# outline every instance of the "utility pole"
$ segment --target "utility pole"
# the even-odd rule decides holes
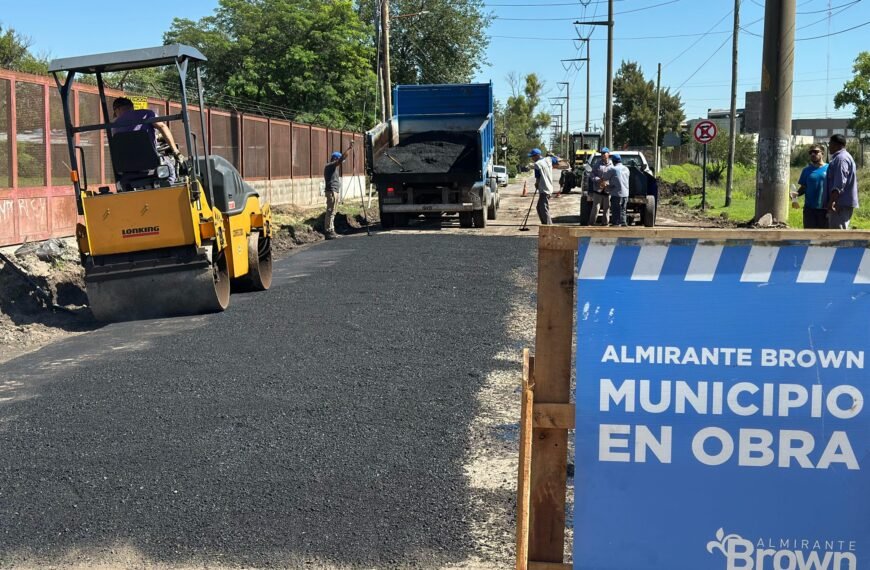
[[[567,157],[568,153],[568,142],[571,136],[570,121],[570,83],[566,82],[558,82],[557,85],[565,85],[566,89],[566,109],[564,130],[567,134],[563,147],[563,156]]]
[[[796,0],[766,0],[761,83],[761,121],[758,146],[758,170],[755,217],[756,221],[766,214],[771,214],[775,222],[786,222],[788,218],[788,200],[790,165],[794,47]]]
[[[733,41],[732,50],[732,68],[730,112],[729,118],[730,124],[726,190],[725,207],[731,206],[733,186],[733,174],[736,150],[737,128],[737,122],[736,117],[738,69],[738,45],[740,18],[740,8],[741,0],[735,0],[734,9]]]
[[[657,101],[655,127],[654,140],[654,167],[657,174],[660,170],[660,153],[659,140],[661,105],[661,63],[658,64],[657,79],[657,85],[656,89],[657,95]]]
[[[590,75],[591,60],[590,49],[591,45],[590,38],[585,38],[586,52],[586,103],[585,126],[585,131],[590,132]]]
[[[389,0],[382,0],[381,13],[381,20],[384,64],[383,62],[384,76],[384,97],[386,114],[387,120],[393,116],[391,75],[390,68],[390,9]]]
[[[608,32],[607,75],[606,104],[606,123],[605,127],[606,143],[608,147],[613,147],[613,42],[614,20],[614,0],[608,0]]]

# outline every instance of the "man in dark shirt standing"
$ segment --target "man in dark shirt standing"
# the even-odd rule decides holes
[[[843,135],[835,134],[830,138],[829,145],[831,156],[826,176],[825,195],[828,212],[829,229],[848,229],[855,208],[859,207],[856,165],[854,159],[846,149],[846,140]]]
[[[354,144],[352,140],[347,149],[342,153],[336,151],[332,153],[330,162],[328,162],[324,170],[326,205],[324,224],[326,239],[330,240],[338,237],[334,229],[335,206],[336,202],[336,195],[340,196],[341,188],[341,172],[339,167],[343,163]]]

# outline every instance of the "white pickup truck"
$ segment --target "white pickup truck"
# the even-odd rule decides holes
[[[621,151],[613,154],[619,154],[624,165],[630,168],[631,172],[627,218],[630,224],[651,227],[655,226],[658,194],[657,181],[643,153],[639,151]],[[583,196],[580,215],[582,225],[588,225],[592,202],[592,196],[590,192],[591,177],[589,175],[601,162],[601,155],[597,152],[588,163],[588,169],[584,175],[582,184]]]

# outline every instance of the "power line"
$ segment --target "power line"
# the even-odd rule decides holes
[[[696,75],[700,70],[704,68],[709,61],[732,39],[733,33],[730,33],[723,43],[697,68],[679,87],[677,87],[675,91],[678,91]]]
[[[733,13],[733,10],[729,10],[725,15],[712,26],[711,26],[709,30],[703,34],[696,40],[671,60],[664,64],[663,68],[667,68],[671,64],[677,60],[706,37],[711,34],[716,27],[730,15]]]
[[[642,11],[676,3],[682,0],[668,0],[668,1],[657,4],[620,12],[614,12],[614,16],[619,15],[639,12]],[[558,18],[536,18],[536,21],[556,21],[577,20],[575,18],[556,17]],[[513,21],[528,21],[528,18],[507,18],[498,16],[494,16],[494,20]]]
[[[805,38],[798,38],[794,41],[807,41],[825,38],[835,36],[841,34],[870,25],[870,20],[861,24],[845,29],[841,30],[828,34]]]

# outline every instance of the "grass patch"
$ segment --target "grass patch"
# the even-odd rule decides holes
[[[755,208],[756,172],[754,168],[747,168],[738,165],[735,169],[731,207],[725,208],[725,192],[724,181],[722,185],[707,184],[707,208],[704,214],[710,218],[720,218],[724,214],[730,221],[745,222],[754,218]],[[687,208],[699,210],[701,203],[701,167],[693,164],[671,166],[662,170],[659,177],[664,181],[672,184],[680,180],[698,191],[683,198]],[[870,229],[870,168],[860,169],[858,175],[859,197],[860,206],[852,218],[852,227],[859,229]],[[789,209],[789,226],[800,229],[803,224],[802,209]],[[797,166],[790,171],[790,183],[797,184],[802,168]]]

